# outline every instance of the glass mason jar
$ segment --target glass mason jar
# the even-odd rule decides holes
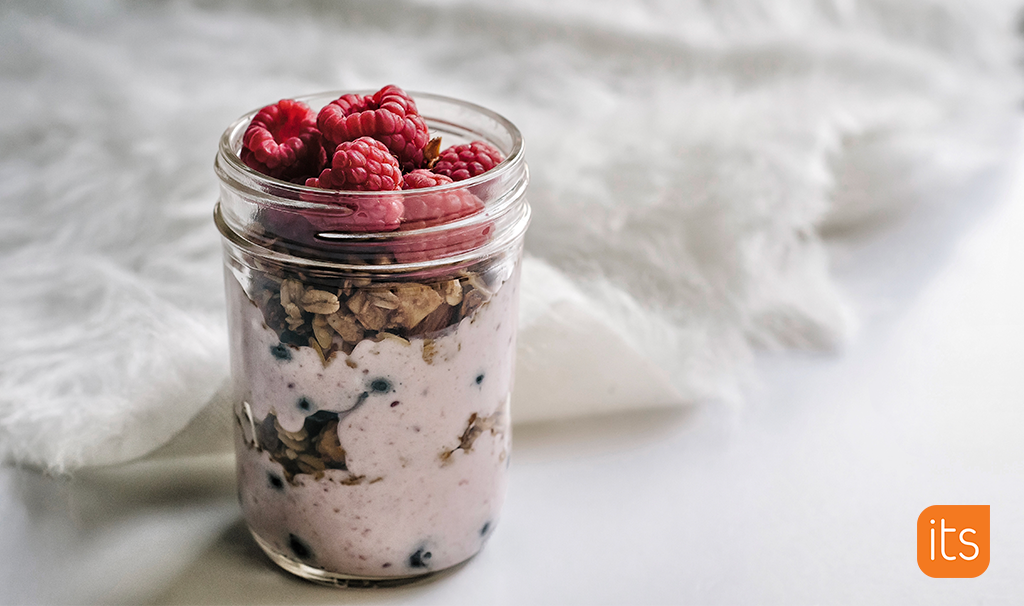
[[[531,211],[525,197],[528,174],[520,132],[508,120],[482,107],[437,95],[412,95],[434,138],[441,135],[443,146],[484,139],[502,151],[506,159],[486,173],[447,185],[394,192],[339,192],[306,187],[268,177],[246,167],[239,159],[242,136],[255,111],[241,118],[224,132],[214,166],[222,187],[214,218],[223,237],[232,371],[239,499],[246,521],[257,542],[276,564],[301,577],[333,585],[394,585],[455,566],[477,553],[494,529],[506,488],[510,441],[509,401],[513,377],[521,251]],[[418,221],[391,232],[355,233],[338,230],[339,220],[386,198],[405,207],[471,206],[476,212],[452,221]],[[316,110],[342,93],[327,93],[301,99]]]

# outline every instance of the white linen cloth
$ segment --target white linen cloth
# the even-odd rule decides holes
[[[834,348],[852,333],[855,318],[830,276],[822,237],[888,220],[908,205],[929,202],[999,163],[1018,143],[1011,123],[1020,100],[1014,2],[937,0],[562,1],[490,3],[481,0],[306,3],[73,2],[26,0],[0,6],[0,308],[6,321],[0,323],[0,456],[57,471],[129,460],[155,450],[190,423],[192,442],[219,443],[227,428],[223,390],[227,367],[219,240],[210,218],[217,187],[211,163],[221,131],[238,115],[279,99],[326,90],[377,88],[388,83],[472,100],[508,116],[525,135],[535,219],[527,241],[514,419],[524,422],[649,406],[737,400],[745,363],[756,347]]]

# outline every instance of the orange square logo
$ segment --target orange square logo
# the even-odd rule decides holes
[[[936,505],[927,508],[920,514],[917,524],[917,558],[919,567],[927,576],[935,578],[972,578],[980,576],[988,568],[990,557],[990,505]]]

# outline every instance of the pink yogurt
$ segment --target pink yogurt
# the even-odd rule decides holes
[[[445,569],[468,559],[479,551],[495,526],[506,489],[510,445],[509,400],[512,384],[519,274],[518,268],[474,314],[428,338],[361,340],[347,356],[341,351],[325,366],[313,347],[284,345],[231,273],[227,276],[233,369],[238,391],[236,444],[240,502],[249,526],[263,546],[285,558],[336,575],[370,578],[408,577]],[[345,453],[344,469],[325,469],[322,474],[297,473],[291,479],[262,446],[260,425],[272,414],[283,430],[301,432],[308,417],[337,415],[337,439]]]

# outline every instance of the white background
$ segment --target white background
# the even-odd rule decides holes
[[[575,604],[698,603],[910,603],[1024,603],[1024,191],[1017,179],[986,175],[958,202],[910,215],[882,233],[834,242],[835,271],[861,310],[862,330],[847,350],[833,355],[764,354],[752,368],[748,400],[739,407],[706,402],[684,410],[643,413],[517,428],[509,497],[500,523],[483,553],[454,574],[410,587],[387,590],[340,590],[310,585],[276,570],[253,544],[239,521],[230,459],[216,457],[172,463],[147,463],[57,480],[14,468],[0,471],[0,602],[314,603]],[[917,570],[915,548],[916,516],[933,504],[991,504],[991,567],[978,579],[931,579]]]

